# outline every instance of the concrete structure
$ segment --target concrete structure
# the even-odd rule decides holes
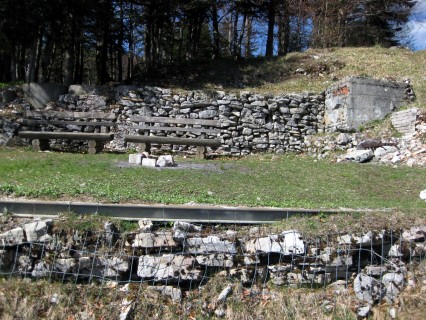
[[[23,88],[24,95],[26,99],[34,108],[39,109],[46,107],[46,104],[50,102],[57,101],[60,95],[68,93],[68,86],[59,84],[51,84],[43,83],[45,84],[31,83],[28,84],[24,84],[22,88]]]
[[[332,132],[337,131],[356,131],[362,125],[372,121],[384,119],[390,112],[394,111],[406,103],[406,92],[408,85],[404,83],[397,83],[388,81],[357,77],[348,77],[328,88],[326,92],[324,123],[326,131]]]

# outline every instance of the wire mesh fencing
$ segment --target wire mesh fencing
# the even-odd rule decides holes
[[[293,230],[281,230],[275,226],[193,224],[182,222],[153,224],[142,220],[136,232],[119,232],[113,223],[107,222],[101,231],[57,230],[50,219],[28,223],[0,234],[0,275],[5,278],[41,279],[75,285],[95,284],[104,288],[111,285],[118,290],[124,286],[130,287],[134,295],[140,299],[148,287],[159,292],[177,302],[194,292],[198,292],[219,279],[222,283],[237,284],[250,292],[269,287],[325,288],[331,285],[344,289],[351,287],[359,300],[372,303],[384,300],[392,303],[403,289],[411,284],[407,276],[411,269],[425,258],[425,236],[426,228],[422,227],[405,230],[391,230],[358,234],[331,234],[320,237],[312,237]],[[226,285],[220,295],[227,296]],[[217,301],[225,298],[218,296]]]

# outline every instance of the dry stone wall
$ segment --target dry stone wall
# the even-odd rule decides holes
[[[119,107],[118,116],[118,122],[125,125],[119,128],[118,137],[128,132],[126,126],[129,122],[129,118],[134,115],[151,116],[161,116],[174,118],[217,119],[221,121],[221,132],[219,137],[222,141],[222,145],[216,151],[223,154],[242,155],[258,152],[272,152],[279,153],[302,150],[305,136],[315,134],[321,127],[320,123],[323,116],[324,95],[295,94],[274,96],[270,95],[260,95],[242,91],[239,96],[218,91],[212,92],[208,95],[201,92],[187,92],[176,94],[166,89],[144,87],[126,92],[122,90],[124,94],[117,103]],[[111,144],[119,148],[123,147],[119,138]],[[185,147],[175,146],[179,151]]]
[[[121,151],[137,147],[131,144],[126,145],[123,138],[125,134],[138,134],[135,129],[130,129],[132,116],[146,116],[221,120],[221,131],[219,135],[211,135],[206,137],[221,139],[221,147],[208,151],[228,155],[244,155],[261,152],[279,153],[296,152],[318,153],[317,149],[321,149],[321,155],[327,154],[327,150],[321,147],[317,137],[311,138],[315,134],[330,130],[330,119],[344,111],[345,116],[339,120],[344,122],[343,130],[356,130],[357,126],[345,126],[349,123],[364,123],[381,117],[393,110],[389,105],[395,108],[415,98],[409,83],[395,83],[368,79],[348,78],[320,94],[258,94],[244,90],[237,94],[220,91],[176,91],[155,87],[119,86],[113,87],[105,86],[73,85],[68,88],[68,93],[59,95],[59,100],[42,105],[44,110],[86,111],[96,111],[111,112],[116,115],[117,127],[114,132],[116,138],[106,146],[110,150]],[[39,130],[40,128],[22,127],[22,120],[27,110],[42,107],[28,104],[31,99],[24,90],[18,89],[14,100],[2,105],[0,127],[0,145],[10,145],[29,142],[17,140],[17,131],[22,130]],[[59,140],[53,143],[53,148],[76,150],[87,148],[86,144],[76,141],[67,142]],[[48,125],[40,129],[47,131],[82,131],[89,132],[95,128],[71,125],[64,128],[60,128]],[[196,134],[180,132],[172,133],[167,135],[197,138]],[[181,146],[173,146],[174,151],[195,151],[195,147]],[[170,146],[154,146],[153,151],[159,148],[170,150]],[[345,147],[351,144],[344,142],[336,144]],[[378,102],[386,101],[385,106],[381,108]],[[354,138],[346,134],[346,139],[359,140]],[[376,115],[378,109],[385,110]],[[374,94],[367,93],[375,88]],[[340,127],[332,125],[335,130]]]
[[[112,150],[123,150],[127,148],[123,140],[124,134],[137,134],[137,132],[129,132],[128,126],[134,124],[130,122],[130,116],[156,116],[176,118],[211,119],[217,119],[221,121],[221,132],[219,136],[223,144],[215,151],[222,154],[235,155],[243,155],[259,152],[268,152],[281,153],[290,151],[299,152],[303,149],[304,140],[306,136],[322,131],[322,121],[324,114],[324,95],[305,94],[271,95],[260,95],[245,91],[238,94],[231,94],[220,91],[204,92],[189,91],[177,93],[167,89],[152,87],[121,86],[114,88],[104,88],[72,85],[67,94],[60,95],[58,101],[48,103],[43,110],[92,111],[96,110],[115,113],[118,125],[115,134],[115,140],[107,146]],[[21,120],[28,109],[28,104],[23,108],[9,108],[15,113],[10,123],[3,122],[3,144],[16,134],[19,129],[31,130],[36,128],[21,127]],[[79,126],[70,126],[60,130],[73,131],[80,131]],[[188,147],[175,146],[176,151],[188,150]],[[47,126],[42,129],[48,131],[59,129],[51,126]],[[72,148],[77,148],[81,145],[75,142],[70,142]],[[64,147],[64,141],[58,141],[58,147]]]

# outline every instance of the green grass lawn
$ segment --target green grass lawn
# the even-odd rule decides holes
[[[305,157],[289,155],[285,156],[265,155],[251,156],[239,159],[226,159],[199,161],[177,157],[176,161],[182,168],[166,169],[143,167],[120,167],[120,164],[126,164],[128,156],[124,154],[101,153],[96,155],[54,152],[48,153],[38,153],[22,149],[0,149],[0,195],[31,198],[59,200],[142,203],[182,204],[190,202],[209,204],[309,208],[367,208],[426,209],[426,202],[419,200],[419,192],[426,188],[426,170],[418,168],[411,168],[403,166],[396,168],[381,165],[341,163],[337,164]]]

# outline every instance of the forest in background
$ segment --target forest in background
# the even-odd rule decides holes
[[[267,59],[310,48],[319,48],[380,45],[386,47],[397,45],[406,41],[403,32],[416,1],[410,0],[116,0],[0,0],[0,82],[10,81],[104,84],[110,82],[130,82],[144,72],[154,73],[160,68],[178,64],[225,57],[238,60],[261,56]]]

